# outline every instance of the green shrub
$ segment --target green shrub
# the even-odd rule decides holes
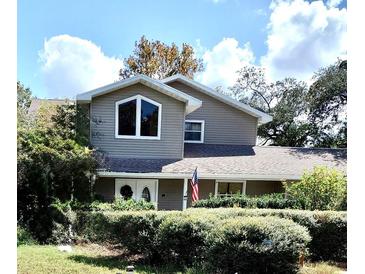
[[[193,204],[193,207],[198,208],[202,207],[207,208],[231,207],[250,208],[271,208],[275,209],[296,208],[300,208],[300,204],[294,200],[285,198],[285,193],[275,193],[271,194],[262,195],[257,197],[251,197],[243,195],[236,195],[229,197],[217,197],[211,196],[207,199],[198,201]]]
[[[289,184],[285,184],[285,186],[288,196],[302,204],[303,209],[312,210],[343,210],[346,205],[346,177],[339,171],[325,167],[317,167],[311,172],[305,172],[300,182],[297,182]]]
[[[207,263],[212,272],[217,273],[296,273],[298,269],[298,259],[301,252],[305,252],[306,245],[311,240],[307,229],[291,221],[275,217],[241,217],[232,219],[225,220],[212,231],[208,238]]]
[[[89,241],[100,243],[104,243],[121,244],[132,253],[140,254],[144,255],[147,260],[156,261],[160,259],[157,240],[157,236],[158,228],[162,220],[163,212],[151,211],[122,211],[118,212],[77,212],[77,220],[74,225],[74,228],[78,236]]]
[[[227,220],[238,219],[243,222],[245,219],[255,217],[269,220],[274,217],[284,219],[283,222],[292,221],[306,228],[313,240],[308,244],[309,254],[312,259],[319,260],[346,261],[347,240],[346,227],[346,212],[288,210],[225,208],[217,209],[189,209],[183,212],[169,211],[117,211],[113,212],[103,211],[97,212],[93,211],[83,212],[77,212],[77,217],[73,227],[79,237],[93,242],[119,244],[128,249],[131,253],[143,255],[150,263],[173,263],[185,265],[199,264],[210,258],[206,251],[212,240],[206,241],[212,231],[222,226]],[[276,229],[280,237],[282,229],[277,224]],[[264,230],[268,229],[269,223],[265,223]],[[228,244],[227,249],[231,248]]]
[[[166,215],[158,229],[158,240],[160,244],[160,250],[163,261],[166,263],[178,264],[186,266],[190,266],[195,262],[201,262],[206,248],[206,239],[215,222],[212,218],[206,218],[197,216],[185,215],[178,213]]]
[[[17,246],[22,245],[28,245],[37,244],[37,242],[32,236],[29,231],[19,226],[17,228]]]
[[[315,211],[295,210],[289,209],[285,210],[267,209],[251,209],[229,208],[221,208],[219,209],[188,209],[184,214],[194,214],[200,216],[207,216],[212,215],[219,219],[223,219],[239,217],[261,216],[264,217],[271,216],[289,219],[307,228],[313,240],[308,244],[310,256],[313,260],[328,260],[340,262],[345,262],[347,259],[347,212],[331,211]]]
[[[110,203],[103,203],[96,201],[91,204],[90,207],[92,210],[101,211],[126,211],[133,210],[131,211],[142,210],[154,210],[155,208],[154,204],[150,202],[148,202],[144,200],[136,201],[132,199],[125,200],[123,199],[117,199]]]

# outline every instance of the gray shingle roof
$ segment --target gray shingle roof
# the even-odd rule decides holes
[[[185,144],[184,159],[180,160],[176,159],[130,159],[111,157],[106,158],[104,167],[107,171],[116,172],[139,173],[163,173],[190,174],[197,167],[200,174],[211,175],[240,175],[247,177],[260,175],[268,177],[293,179],[301,176],[305,170],[310,170],[315,166],[326,166],[336,168],[346,173],[347,149],[298,148],[266,146],[246,146],[224,145],[190,144]]]

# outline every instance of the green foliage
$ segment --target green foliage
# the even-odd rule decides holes
[[[235,99],[248,104],[273,116],[272,121],[258,127],[258,135],[262,144],[286,146],[301,147],[306,145],[318,147],[346,147],[347,143],[347,121],[346,117],[347,95],[347,61],[339,60],[334,64],[322,69],[315,73],[313,78],[314,82],[309,89],[304,82],[292,78],[288,78],[274,82],[268,82],[264,69],[255,67],[244,66],[239,72],[239,76],[234,86],[230,88],[231,94]]]
[[[190,266],[194,263],[201,263],[206,251],[206,239],[215,222],[214,218],[203,218],[197,215],[177,214],[168,214],[163,220],[158,229],[158,239],[161,247],[159,248],[162,259],[165,263],[169,263],[178,264],[186,266]]]
[[[192,79],[195,73],[203,70],[202,60],[195,57],[194,48],[190,45],[183,42],[181,52],[176,44],[172,43],[171,47],[159,41],[148,40],[145,36],[142,36],[140,40],[135,43],[135,48],[133,54],[128,58],[124,60],[125,68],[120,69],[120,77],[124,79],[137,74],[143,74],[153,78],[162,79],[177,74],[181,74]]]
[[[312,240],[309,245],[310,257],[315,260],[327,260],[332,261],[345,262],[347,258],[347,216],[346,212],[332,211],[315,211],[295,210],[289,209],[285,210],[269,209],[259,209],[221,208],[219,209],[190,209],[185,212],[188,214],[194,214],[207,217],[212,216],[221,219],[235,218],[240,216],[245,217],[253,216],[254,217],[264,217],[271,216],[289,219],[305,227],[309,230]]]
[[[77,237],[94,242],[118,244],[128,249],[131,253],[143,255],[152,264],[179,264],[183,266],[196,265],[204,266],[204,260],[220,260],[217,254],[224,254],[227,258],[227,267],[237,266],[235,260],[228,259],[229,255],[234,256],[238,252],[237,258],[241,258],[243,265],[251,265],[255,259],[257,264],[262,264],[267,261],[270,266],[269,270],[274,270],[275,258],[283,268],[287,270],[293,268],[298,259],[297,255],[299,251],[304,251],[307,244],[311,259],[323,260],[346,261],[346,235],[347,221],[345,212],[325,212],[294,210],[252,209],[227,209],[222,208],[218,209],[190,209],[183,212],[151,211],[87,212],[79,211],[74,225]],[[267,254],[262,250],[269,241],[273,243],[272,249],[267,249]],[[235,227],[247,232],[235,236]],[[221,271],[218,264],[213,263],[214,269],[207,272]],[[240,252],[252,252],[250,256],[243,256]],[[308,236],[306,230],[308,230],[312,239],[308,244]],[[219,229],[227,224],[227,229]],[[249,249],[239,249],[241,245]],[[241,237],[246,237],[247,241],[243,241]],[[218,249],[208,249],[213,246]]]
[[[207,199],[196,201],[198,202],[193,203],[193,207],[200,208],[198,207],[210,208],[229,207],[252,208],[271,208],[275,209],[296,208],[300,208],[300,204],[294,200],[285,198],[285,193],[275,193],[271,194],[262,195],[257,197],[253,197],[242,195],[236,195],[229,197],[223,197],[225,196],[217,197],[211,196]]]
[[[88,110],[82,105],[68,103],[70,104],[61,105],[57,106],[55,110],[55,114],[51,118],[55,129],[59,135],[66,139],[73,139],[79,144],[84,146],[88,146],[89,142],[89,123]]]
[[[39,242],[43,243],[49,241],[52,237],[54,229],[58,226],[53,217],[54,210],[51,205],[57,198],[63,202],[68,200],[75,199],[82,201],[88,201],[91,199],[90,176],[95,170],[97,163],[93,155],[93,151],[78,142],[74,135],[69,134],[70,132],[66,125],[69,123],[57,125],[52,121],[53,115],[57,115],[57,112],[44,108],[34,117],[24,116],[24,121],[18,124],[17,152],[17,187],[18,193],[17,197],[18,219],[19,224],[29,230]]]
[[[207,246],[208,246],[207,257],[208,265],[214,273],[296,273],[298,269],[298,259],[301,253],[305,252],[306,246],[311,239],[307,229],[297,224],[292,221],[275,217],[240,217],[222,221],[212,232],[209,236]]]
[[[29,88],[25,88],[23,84],[19,81],[17,81],[17,111],[18,127],[26,122],[26,116],[28,112],[29,106],[30,108],[32,96],[31,91]]]
[[[312,172],[305,172],[300,182],[290,183],[292,184],[286,184],[286,189],[288,196],[300,202],[304,209],[313,210],[343,210],[345,205],[347,184],[346,177],[339,171],[325,167],[315,167]]]
[[[313,77],[314,82],[311,86],[308,93],[307,98],[309,105],[309,119],[314,127],[312,145],[319,147],[347,147],[347,119],[345,113],[346,113],[347,101],[347,60],[338,60],[336,63],[325,68],[320,69]],[[335,125],[339,129],[337,133],[331,130]]]
[[[17,226],[17,246],[22,245],[30,245],[37,244],[37,242],[32,236],[30,232],[26,229],[19,226]]]
[[[154,211],[142,211],[138,212],[128,211],[121,211],[117,212],[78,212],[76,221],[74,225],[75,230],[78,236],[94,242],[103,243],[121,244],[131,252],[144,255],[148,261],[158,261],[162,258],[159,255],[157,236],[158,227],[161,222],[162,213]]]
[[[97,201],[94,201],[94,202],[90,204],[90,209],[97,211],[129,211],[134,210],[132,211],[145,210],[154,210],[155,208],[153,203],[145,201],[145,200],[136,201],[132,199],[125,200],[123,199],[117,199],[110,203],[105,203]]]
[[[267,144],[285,146],[303,146],[306,142],[308,134],[310,130],[308,123],[297,119],[300,116],[305,114],[307,109],[307,104],[305,98],[308,90],[305,83],[292,78],[287,78],[281,81],[273,82],[268,82],[263,69],[255,67],[246,66],[239,71],[239,77],[235,85],[230,89],[234,97],[238,100],[265,112],[273,116],[273,120],[263,125],[259,126],[258,131],[258,135],[261,139],[262,145]]]

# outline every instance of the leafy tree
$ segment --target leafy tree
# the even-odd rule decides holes
[[[75,122],[71,122],[76,116],[75,109],[68,106],[52,109],[48,106],[40,109],[36,116],[24,115],[24,123],[19,123],[18,127],[17,146],[18,150],[17,157],[17,192],[18,224],[30,231],[35,238],[41,242],[47,241],[52,235],[55,227],[54,212],[50,206],[56,200],[67,201],[73,198],[82,201],[89,201],[91,197],[90,177],[94,172],[97,164],[92,151],[79,142],[75,133]],[[18,109],[22,107],[22,104],[18,104]]]
[[[301,180],[298,182],[294,182],[290,184],[285,184],[287,195],[291,198],[300,201],[302,204],[304,209],[311,210],[345,210],[346,200],[346,190],[347,184],[346,177],[340,172],[334,169],[331,169],[327,167],[316,167],[313,171],[304,173]]]
[[[124,79],[137,74],[143,74],[158,79],[162,79],[179,73],[188,77],[189,78],[193,78],[194,74],[203,70],[202,60],[195,57],[193,47],[183,42],[181,52],[176,44],[172,43],[171,47],[159,41],[148,40],[145,36],[142,36],[140,40],[135,43],[135,48],[132,55],[124,60],[125,68],[120,69],[120,77]]]
[[[240,101],[265,112],[273,116],[273,120],[266,124],[259,126],[258,131],[258,135],[263,145],[267,144],[285,146],[304,146],[307,140],[307,136],[310,131],[310,125],[301,117],[305,115],[307,110],[307,104],[305,99],[307,91],[307,87],[305,83],[291,78],[287,78],[281,81],[273,82],[269,82],[266,78],[263,68],[246,66],[239,71],[239,76],[235,85],[230,89],[234,97]]]
[[[310,87],[307,97],[307,100],[309,104],[309,119],[313,127],[312,140],[312,145],[319,147],[347,147],[347,120],[346,116],[347,98],[347,61],[338,60],[336,63],[325,68],[320,69],[313,77],[314,82]]]
[[[75,139],[76,142],[85,146],[87,146],[89,142],[89,120],[87,108],[86,110],[84,106],[78,104],[68,103],[67,104],[56,106],[55,112],[51,119],[54,125],[55,130],[64,138],[68,138]]]
[[[25,88],[23,84],[19,81],[17,81],[17,112],[18,124],[19,124],[23,123],[28,112],[28,110],[31,104],[32,94],[31,96],[31,91],[29,88]]]

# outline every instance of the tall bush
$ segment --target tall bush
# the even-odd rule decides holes
[[[307,229],[297,224],[290,220],[281,219],[276,217],[241,217],[239,218],[229,219],[224,221],[214,229],[208,239],[207,247],[208,245],[207,256],[208,268],[215,273],[296,273],[298,269],[298,259],[301,253],[305,253],[306,245],[311,240]]]
[[[17,148],[17,163],[18,167],[17,172],[17,199],[18,223],[29,230],[36,239],[42,243],[49,241],[52,236],[54,230],[57,229],[57,222],[53,221],[54,211],[50,205],[58,199],[63,202],[68,200],[75,199],[82,201],[90,201],[91,197],[90,176],[94,173],[97,163],[93,155],[94,152],[77,141],[75,133],[72,129],[65,129],[66,125],[58,124],[52,118],[57,115],[64,115],[55,110],[51,110],[50,106],[45,107],[40,109],[38,113],[32,116],[26,115],[20,120],[18,125]]]
[[[285,184],[286,191],[289,197],[301,203],[303,208],[309,210],[344,210],[346,206],[346,186],[347,188],[346,178],[343,174],[335,169],[331,169],[327,167],[315,167],[312,172],[305,172],[300,181],[289,184]]]

